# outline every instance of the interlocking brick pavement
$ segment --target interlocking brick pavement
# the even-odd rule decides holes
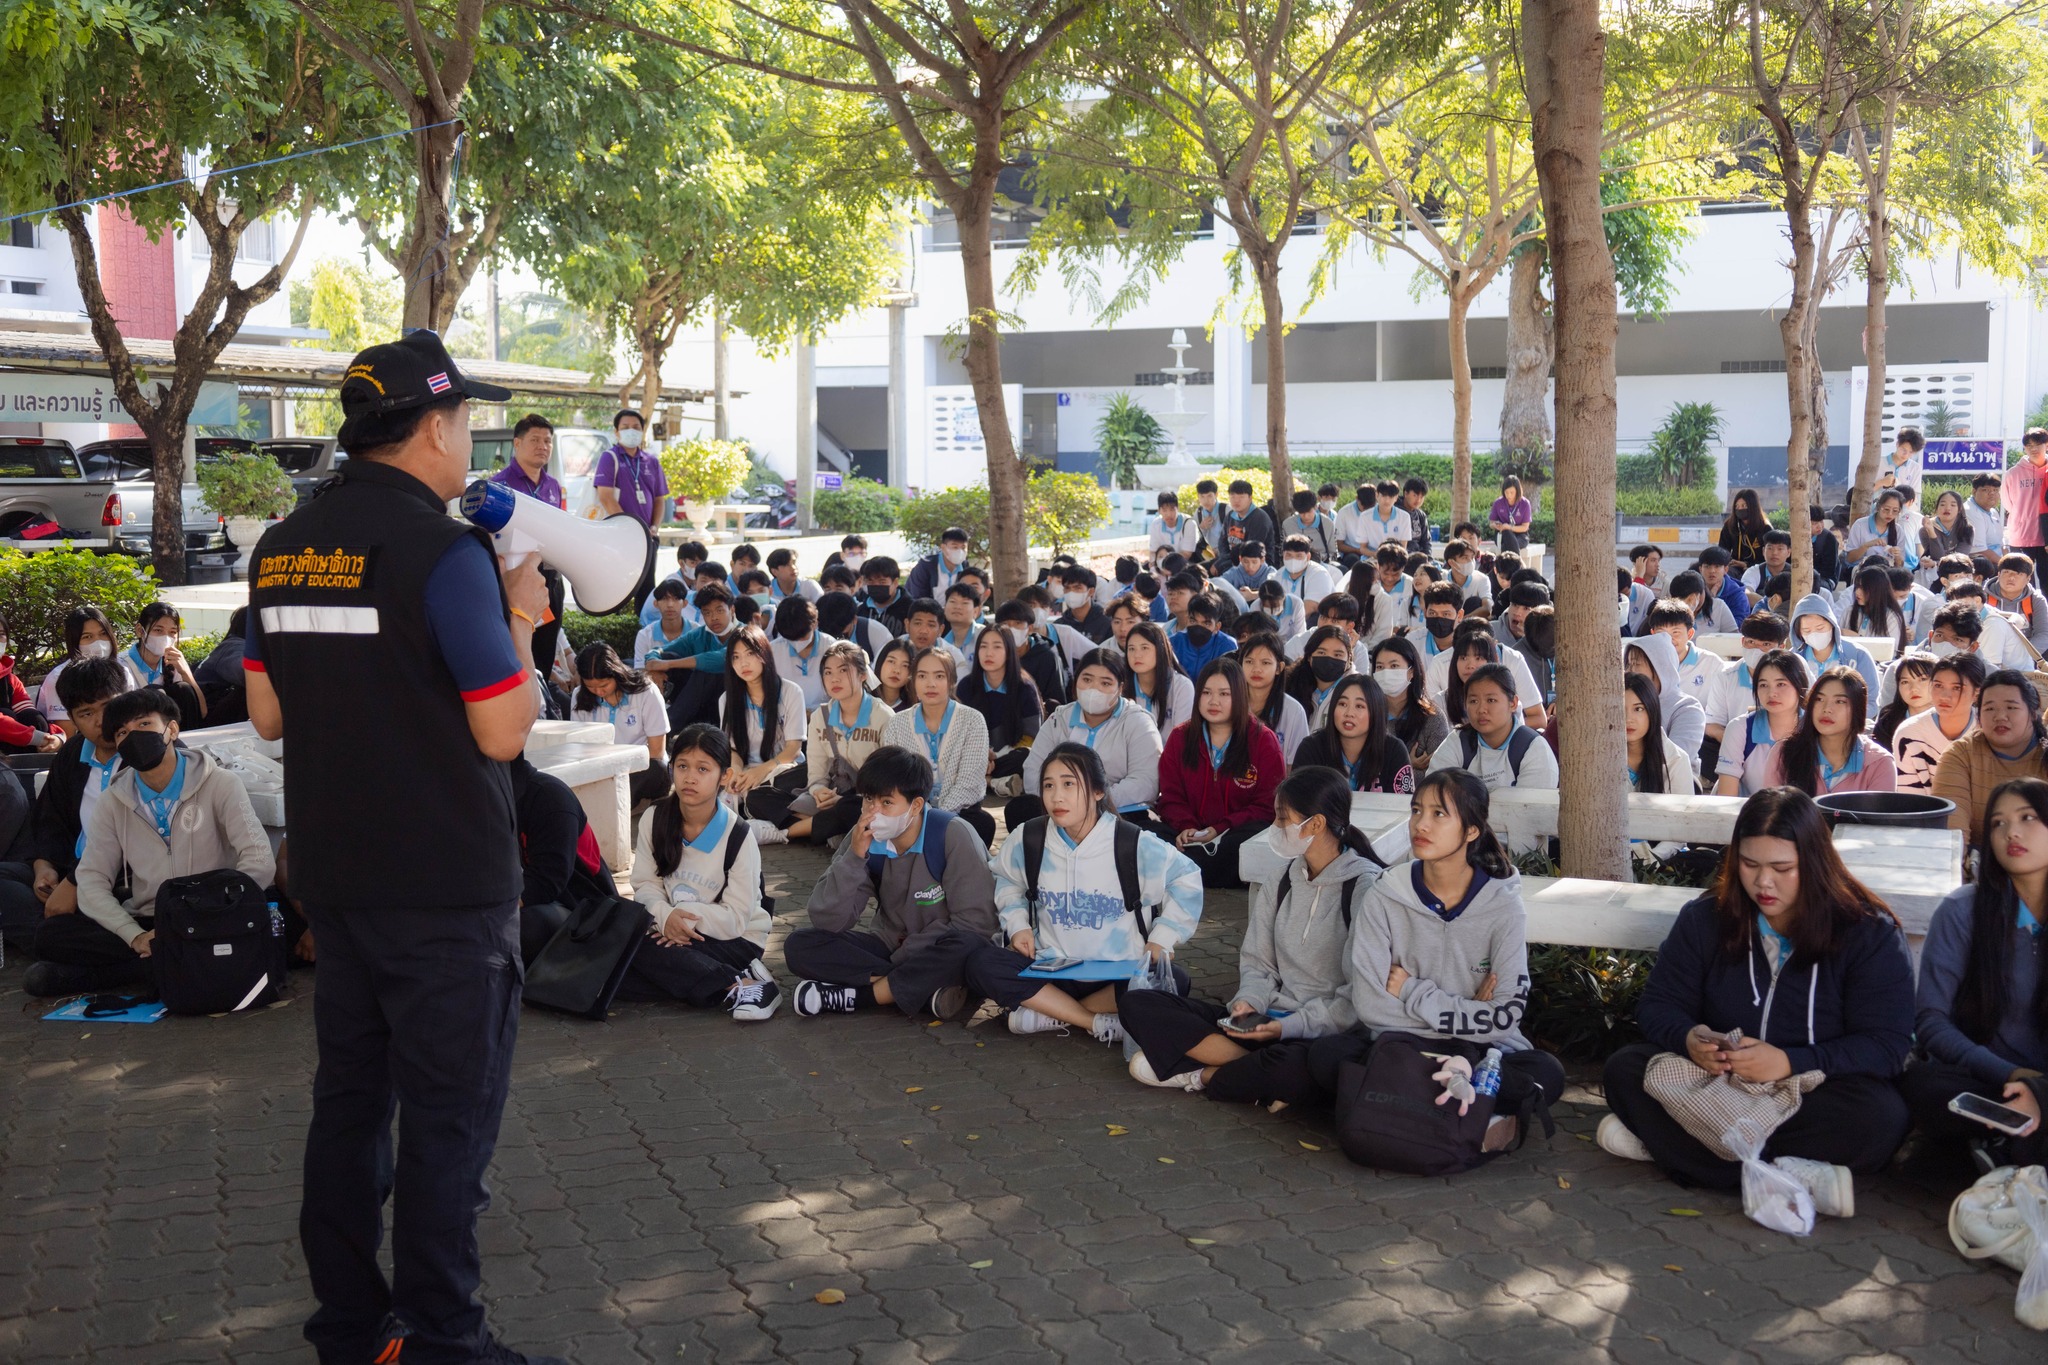
[[[1597,1104],[1560,1105],[1558,1136],[1450,1181],[1380,1175],[1345,1163],[1318,1116],[1272,1115],[1136,1086],[1113,1053],[1080,1036],[1012,1038],[996,1019],[932,1029],[888,1013],[736,1026],[721,1014],[628,1005],[603,1026],[527,1012],[482,1232],[490,1320],[503,1339],[593,1365],[621,1362],[837,1362],[1254,1361],[1573,1362],[2040,1362],[2048,1344],[2013,1321],[2014,1274],[1965,1263],[1946,1243],[1946,1189],[1894,1176],[1861,1183],[1858,1215],[1795,1242],[1748,1223],[1734,1198],[1684,1190],[1592,1146]],[[0,978],[0,1361],[134,1364],[310,1360],[297,1332],[310,1307],[296,1237],[299,1163],[309,1104],[312,975],[299,974],[291,1003],[250,1017],[135,1026],[41,1023],[14,965]],[[1244,915],[1243,894],[1214,894],[1199,937],[1180,955],[1201,993],[1227,999]],[[798,922],[823,855],[776,848],[777,938]]]

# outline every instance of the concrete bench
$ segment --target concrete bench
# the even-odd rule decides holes
[[[529,734],[527,749],[528,758],[533,758],[538,751],[571,743],[612,744],[615,740],[614,726],[609,722],[586,720],[540,720],[535,722]]]
[[[528,754],[536,770],[550,774],[568,785],[583,807],[601,852],[615,872],[625,872],[630,869],[632,850],[630,775],[647,767],[650,760],[647,746],[574,742],[558,744]]]
[[[1696,636],[1696,643],[1702,649],[1726,659],[1732,660],[1740,658],[1743,648],[1739,634],[1723,633],[1704,633]],[[1847,640],[1865,650],[1877,664],[1882,665],[1890,661],[1897,652],[1897,642],[1893,637],[1847,636]]]

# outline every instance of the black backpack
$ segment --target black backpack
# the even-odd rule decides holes
[[[1518,724],[1512,732],[1506,746],[1513,780],[1518,782],[1523,759],[1538,736],[1536,731],[1525,725]],[[1460,726],[1459,731],[1461,750],[1461,766],[1468,769],[1477,756],[1479,741],[1478,733],[1468,726]]]
[[[281,917],[275,918],[262,889],[244,872],[231,868],[165,880],[157,889],[151,962],[160,999],[170,1013],[192,1015],[222,1014],[264,1006],[281,999],[287,964]]]
[[[1114,860],[1125,908],[1138,922],[1141,936],[1147,935],[1157,916],[1148,924],[1142,905],[1142,889],[1137,864],[1137,850],[1142,830],[1132,823],[1116,819],[1114,823]],[[1038,879],[1048,833],[1049,817],[1041,816],[1026,822],[1020,831],[1024,849],[1023,866],[1029,923],[1034,936],[1038,930]]]

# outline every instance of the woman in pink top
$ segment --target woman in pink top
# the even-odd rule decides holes
[[[1867,686],[1856,668],[1836,665],[1823,671],[1807,695],[1805,712],[1797,731],[1774,747],[1766,763],[1766,785],[1793,785],[1811,797],[1840,792],[1890,792],[1896,790],[1896,768],[1892,756],[1863,733],[1867,706]]]

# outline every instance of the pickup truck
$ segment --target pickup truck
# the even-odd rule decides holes
[[[274,437],[258,441],[259,448],[272,456],[292,479],[299,508],[305,506],[319,486],[335,476],[348,459],[347,452],[339,449],[335,437]]]
[[[123,500],[106,479],[89,477],[70,442],[54,438],[0,435],[0,539],[34,542],[117,545],[116,531],[122,520]]]
[[[154,515],[153,459],[147,441],[141,438],[118,438],[85,444],[76,453],[87,478],[111,482],[119,499],[116,538],[122,549],[148,556]],[[183,518],[187,551],[220,551],[228,545],[219,517],[201,509],[197,486],[189,483],[183,488]],[[230,437],[202,437],[195,440],[196,457],[202,462],[230,452],[256,453],[258,448],[249,439]]]

